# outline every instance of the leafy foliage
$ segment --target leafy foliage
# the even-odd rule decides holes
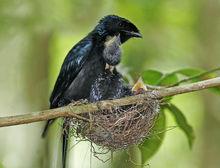
[[[212,92],[220,95],[220,87],[214,87],[216,88],[211,88],[208,90],[212,91]]]
[[[175,74],[179,74],[187,77],[189,77],[179,81],[178,84],[185,82],[194,82],[202,80],[204,80],[216,77],[218,76],[216,72],[219,71],[220,71],[220,68],[216,68],[209,71],[205,71],[200,69],[191,68],[187,68],[185,69],[181,69],[174,72]],[[214,88],[213,88],[208,89],[214,93],[219,94],[220,94],[220,87],[216,87]]]
[[[190,77],[197,75],[203,72],[202,70],[193,68],[184,68],[186,69],[182,69],[175,71],[176,74],[180,74],[185,76]]]
[[[155,70],[147,70],[143,72],[142,75],[141,75],[145,83],[148,84],[153,85],[157,85],[159,81],[163,75],[164,74],[160,72]]]
[[[176,122],[179,127],[185,134],[188,140],[188,142],[191,149],[192,147],[194,142],[195,136],[195,135],[194,131],[192,127],[188,122],[186,118],[179,108],[178,109],[175,105],[171,104],[167,106],[167,107],[173,116]]]
[[[172,85],[178,82],[178,78],[176,74],[174,73],[168,73],[170,74],[165,74],[163,77],[163,79],[162,77],[159,83],[159,85],[163,86]]]
[[[209,71],[206,72],[200,69],[190,68],[186,68],[184,69],[176,70],[176,71],[169,73],[163,74],[162,72],[155,70],[147,70],[142,73],[142,77],[145,83],[147,84],[167,87],[168,86],[173,86],[178,85],[185,82],[193,82],[202,80],[214,77],[216,76],[215,72],[219,70],[220,70],[219,68]],[[162,109],[159,116],[158,120],[156,121],[155,125],[152,130],[152,135],[146,139],[143,143],[138,146],[141,152],[142,164],[142,165],[146,164],[144,163],[157,152],[163,141],[165,135],[166,123],[164,110]],[[170,111],[180,129],[184,132],[188,140],[189,146],[191,149],[192,147],[195,139],[195,135],[194,131],[192,127],[188,122],[186,118],[180,109],[173,104],[163,106],[166,107]],[[220,88],[216,87],[216,88],[209,89],[217,93],[220,93]],[[164,102],[169,102],[173,98],[171,97],[166,97]]]

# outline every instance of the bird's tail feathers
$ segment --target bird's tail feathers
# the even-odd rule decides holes
[[[43,139],[47,134],[49,127],[54,121],[53,119],[49,120],[48,120],[45,126],[41,136],[42,136]]]
[[[65,168],[66,168],[67,155],[68,145],[69,131],[70,127],[69,123],[65,121],[65,118],[64,120],[63,129],[63,133],[62,135],[63,139],[62,146],[62,167]]]

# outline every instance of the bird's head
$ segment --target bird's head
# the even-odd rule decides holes
[[[132,23],[128,20],[124,18],[114,15],[108,15],[101,19],[95,29],[98,31],[99,35],[100,35],[104,38],[106,38],[108,36],[112,36],[120,34],[121,43],[123,43],[132,37],[141,38],[142,36],[137,27]]]

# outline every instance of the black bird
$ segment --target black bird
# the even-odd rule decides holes
[[[50,99],[50,109],[55,108],[67,105],[72,101],[76,101],[82,99],[86,99],[89,97],[91,86],[94,81],[98,76],[101,73],[105,71],[106,64],[113,66],[117,65],[120,61],[120,45],[125,42],[129,39],[133,37],[141,38],[141,34],[135,25],[126,19],[115,15],[109,15],[101,19],[96,27],[84,38],[80,41],[70,50],[65,59],[63,63],[59,74],[52,93]],[[65,168],[68,141],[69,127],[68,123],[64,120],[63,129],[65,130],[63,133],[63,150],[62,152],[63,168]],[[42,135],[44,137],[50,124],[54,121],[52,120],[48,120]]]
[[[90,102],[94,102],[103,100],[114,99],[123,98],[121,97],[129,96],[133,95],[131,86],[127,84],[126,83],[123,78],[121,74],[115,69],[114,68],[113,73],[110,69],[106,69],[105,71],[100,74],[99,75],[94,82],[91,87],[91,91],[90,93],[89,100]]]

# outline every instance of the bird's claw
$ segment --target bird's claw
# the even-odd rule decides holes
[[[81,99],[76,101],[74,100],[71,101],[71,102],[73,106],[77,105],[88,104],[89,103],[87,99]]]
[[[105,70],[109,70],[113,75],[113,73],[115,66],[112,66],[106,63]]]

